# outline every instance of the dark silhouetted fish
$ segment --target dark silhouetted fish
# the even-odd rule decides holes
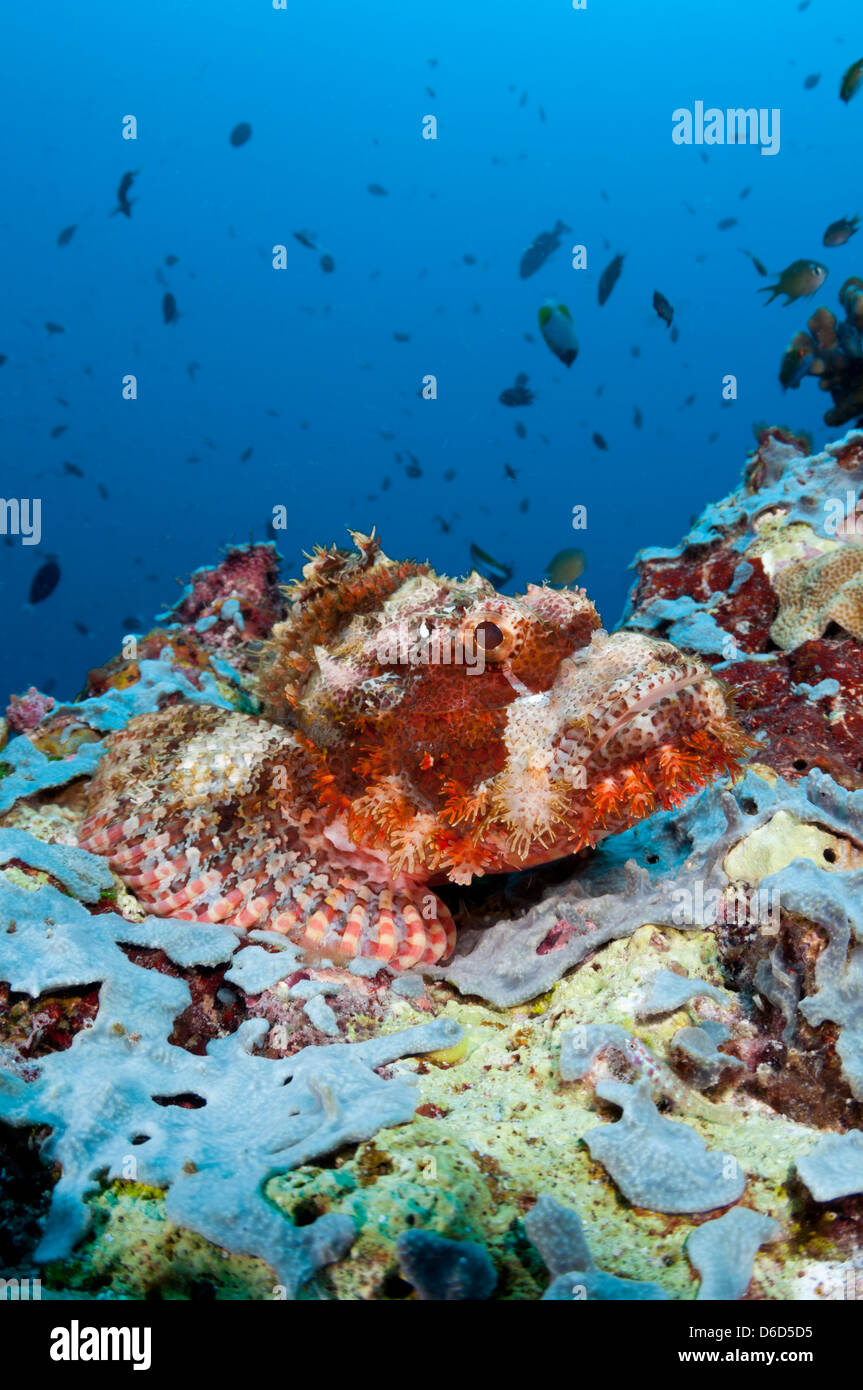
[[[823,246],[834,248],[843,245],[857,232],[860,221],[859,214],[851,218],[843,218],[830,224],[824,233]]]
[[[470,553],[472,564],[479,574],[497,586],[509,582],[514,572],[514,565],[497,561],[489,554],[474,543],[470,543]]]
[[[375,183],[367,185],[367,191],[374,196],[388,196],[388,192],[382,185]]]
[[[56,588],[62,575],[59,566],[54,560],[48,560],[40,566],[32,580],[29,593],[29,600],[30,604],[36,604],[46,599]]]
[[[672,322],[674,312],[673,308],[667,299],[656,289],[653,296],[653,306],[656,312],[669,327]]]
[[[140,171],[136,170],[124,173],[117,191],[117,207],[113,210],[111,215],[121,213],[127,217],[131,218],[131,210],[134,200],[129,200],[128,193],[133,183]]]
[[[405,343],[410,341],[410,334],[402,332],[394,331],[393,334],[393,338],[398,342]]]
[[[517,476],[517,471],[508,462],[504,462],[504,477],[511,480],[516,480]]]
[[[200,365],[195,360],[187,365],[186,369],[190,379],[194,381],[196,371],[200,370]]]
[[[412,461],[405,465],[405,473],[408,478],[415,479],[422,476],[422,469],[418,463],[414,461]]]
[[[325,253],[321,255],[319,263],[322,270],[326,273],[330,273],[334,271],[335,265],[332,255],[328,253]]]
[[[767,269],[761,261],[750,252],[740,247],[742,253],[750,259],[759,275],[766,277],[769,273]]]
[[[535,394],[527,387],[528,375],[521,372],[516,378],[513,386],[505,389],[499,396],[499,401],[506,406],[513,407],[530,405],[535,398]]]
[[[102,499],[106,501],[109,500],[109,494],[107,489],[103,483],[99,482],[97,485],[97,489]]]
[[[79,620],[74,620],[73,623],[74,628],[83,636],[87,637],[90,635],[90,631],[84,623]]]
[[[168,291],[162,298],[162,306],[163,320],[166,325],[176,322],[180,316],[174,295]]]
[[[70,242],[77,228],[77,224],[73,224],[62,229],[57,238],[57,246],[65,246]]]
[[[598,290],[598,301],[601,307],[607,301],[621,273],[626,253],[616,255],[603,272],[600,278]]]
[[[737,217],[729,217],[731,216],[720,219],[717,223],[717,228],[720,230],[727,230],[737,225],[738,221]]]
[[[63,469],[66,474],[79,478],[83,478],[84,474],[82,470],[78,466],[71,462],[67,461],[63,463]]]
[[[166,266],[170,267],[178,263],[179,257],[173,254],[169,254],[164,257],[164,262]]]
[[[0,366],[4,365],[8,359],[8,355],[0,353]]]
[[[56,438],[60,436],[68,429],[67,425],[64,424],[53,427],[50,433],[50,438]]]
[[[740,192],[738,196],[740,200],[745,200],[749,195],[751,191],[751,186],[745,186]]]
[[[820,80],[820,73],[814,73],[807,76],[804,81],[804,89],[811,90],[817,86]]]
[[[240,457],[240,461],[244,462],[248,461],[251,457],[253,453],[253,446],[248,446],[243,452]]]
[[[239,122],[233,129],[230,134],[229,139],[230,144],[234,147],[240,147],[249,141],[252,135],[252,126],[247,122]]]
[[[670,339],[672,343],[677,343],[679,339],[679,330],[677,324],[672,324],[670,332]]]
[[[523,439],[526,438],[527,433],[525,425],[520,421],[516,421],[514,426],[515,432],[518,437]]]
[[[609,447],[603,436],[597,432],[593,432],[592,439],[596,447],[600,450],[607,451]]]
[[[643,423],[643,417],[640,410],[636,405],[633,412],[633,423],[635,428],[641,430]]]
[[[524,252],[521,258],[519,272],[521,278],[527,278],[535,273],[546,261],[560,245],[561,233],[572,230],[559,219],[553,230],[541,232]]]
[[[65,328],[61,325],[47,320],[44,325],[49,334],[61,334],[65,332]]]
[[[295,231],[293,235],[301,244],[309,249],[317,249],[313,234],[303,230],[299,231]]]

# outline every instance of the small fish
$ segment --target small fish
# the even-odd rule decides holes
[[[676,344],[679,339],[679,329],[677,325],[673,324],[670,330],[670,338],[671,342]]]
[[[571,314],[566,305],[548,299],[538,312],[539,327],[544,340],[553,354],[569,368],[578,355],[579,348]]]
[[[170,267],[178,263],[179,257],[174,254],[169,254],[164,257],[164,262],[166,266]]]
[[[252,134],[252,126],[247,122],[239,122],[233,129],[230,134],[229,139],[230,144],[234,147],[239,147],[250,141]]]
[[[691,394],[684,400],[684,406],[689,407],[695,403],[696,399],[696,394]]]
[[[66,424],[54,426],[50,432],[50,438],[56,438],[60,436],[69,428]]]
[[[128,198],[129,191],[140,170],[125,172],[117,189],[117,207],[113,210],[111,215],[122,214],[130,219],[133,201]]]
[[[439,515],[435,515],[431,519],[438,523],[439,529],[444,533],[449,533],[451,530],[451,524]]]
[[[186,369],[190,379],[194,381],[196,372],[200,369],[200,365],[195,360],[187,365]]]
[[[665,323],[670,326],[673,318],[674,310],[668,300],[656,289],[653,296],[653,306],[656,312]]]
[[[840,88],[840,98],[847,104],[856,93],[863,78],[863,57],[849,66],[842,78]]]
[[[84,473],[78,466],[71,462],[65,461],[62,465],[65,474],[79,478],[84,478]]]
[[[319,262],[321,269],[326,273],[332,273],[336,267],[332,255],[328,253],[325,253],[321,255]]]
[[[615,256],[602,273],[599,283],[598,292],[598,301],[601,307],[606,303],[621,273],[626,252]]]
[[[449,468],[443,473],[443,480],[446,482],[452,482],[457,476],[455,469]]]
[[[410,334],[402,332],[394,331],[393,336],[394,340],[401,343],[405,343],[410,341]]]
[[[57,238],[57,246],[65,246],[70,242],[77,228],[77,224],[73,224],[62,229]]]
[[[248,446],[243,452],[240,457],[240,462],[247,462],[251,457],[253,453],[253,446]]]
[[[737,217],[727,217],[720,219],[717,223],[717,228],[720,230],[727,230],[737,225],[738,221]]]
[[[415,462],[411,462],[405,465],[405,473],[408,478],[415,479],[422,476],[422,468]]]
[[[69,401],[62,397],[56,395],[55,400],[56,402],[65,408],[69,408]]]
[[[525,425],[519,420],[517,420],[514,425],[514,429],[517,436],[522,439],[526,438],[527,432]]]
[[[200,456],[196,455],[186,456],[186,462],[191,463],[199,463],[201,460]]]
[[[561,234],[572,230],[559,219],[554,228],[550,231],[541,232],[527,248],[523,253],[520,261],[519,274],[521,278],[527,278],[537,272],[560,245]]]
[[[633,411],[633,423],[635,428],[641,430],[643,423],[643,418],[642,413],[638,407],[636,406]]]
[[[477,263],[477,257],[470,253],[463,253],[462,259],[464,264],[472,266]]]
[[[752,262],[758,274],[762,276],[767,277],[769,273],[763,262],[747,250],[740,248],[742,254],[746,255]]]
[[[84,623],[78,620],[74,620],[73,623],[74,628],[83,636],[87,637],[90,635],[90,631]]]
[[[506,583],[510,580],[514,572],[514,565],[503,563],[496,560],[488,553],[472,542],[470,546],[470,556],[474,567],[482,577],[487,579],[496,586]]]
[[[535,393],[527,387],[528,375],[521,372],[516,378],[513,386],[505,389],[499,396],[499,401],[503,404],[510,407],[526,406],[531,404],[535,398]]]
[[[583,550],[575,548],[570,548],[558,551],[546,567],[546,575],[552,587],[557,588],[563,588],[571,586],[582,574],[586,566],[586,558]]]
[[[811,90],[817,86],[820,80],[820,73],[814,73],[807,76],[804,81],[804,89]]]
[[[294,237],[302,245],[310,249],[316,250],[317,249],[313,233],[302,230],[293,232]]]
[[[59,583],[61,572],[58,564],[53,560],[48,560],[40,566],[32,580],[29,593],[29,604],[36,604],[43,601],[53,593]]]
[[[372,183],[367,186],[367,190],[371,195],[381,197],[388,196],[388,190],[378,183]]]
[[[47,320],[44,325],[49,334],[61,334],[65,332],[65,328],[61,325]]]
[[[824,233],[823,246],[833,248],[843,245],[857,232],[860,221],[860,216],[856,215],[850,219],[844,218],[830,224]]]
[[[163,320],[166,325],[176,322],[180,316],[177,306],[175,297],[172,293],[166,292],[162,299],[162,306]]]
[[[636,345],[632,345],[630,350],[632,358],[636,359],[640,358],[641,354],[640,346]]]
[[[541,122],[545,123],[546,119],[546,115],[543,107],[540,105],[538,109],[539,118]]]
[[[4,365],[8,359],[8,355],[0,353],[0,366]]]
[[[597,432],[593,432],[592,439],[597,449],[603,451],[608,451],[608,444],[602,435]]]
[[[109,500],[109,494],[107,489],[103,483],[99,482],[97,484],[97,489],[102,499],[106,501]]]
[[[738,196],[742,200],[746,199],[749,195],[751,191],[751,186],[745,186],[740,192]]]
[[[505,462],[504,465],[504,477],[510,480],[516,480],[517,476],[517,471],[509,463]]]
[[[764,303],[769,304],[780,294],[786,295],[785,306],[789,305],[799,298],[812,296],[824,283],[829,273],[826,267],[817,262],[801,259],[792,263],[781,272],[775,285],[759,289],[758,293],[770,293],[770,298]]]
[[[780,368],[779,379],[784,390],[797,389],[802,381],[809,372],[815,357],[815,344],[807,332],[801,331],[795,335],[783,356]]]

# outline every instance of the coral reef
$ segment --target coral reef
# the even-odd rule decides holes
[[[780,380],[785,388],[797,388],[807,375],[816,376],[820,390],[830,393],[835,405],[825,413],[824,422],[831,427],[839,427],[857,418],[857,424],[863,423],[863,282],[855,276],[845,281],[839,292],[839,302],[846,316],[839,320],[825,307],[819,307],[808,320],[808,331],[797,332],[783,357],[780,369]]]
[[[265,719],[188,703],[131,721],[109,741],[89,793],[80,844],[107,859],[149,909],[161,915],[275,929],[328,956],[368,955],[402,969],[431,964],[451,951],[455,932],[449,910],[428,886],[555,859],[616,832],[658,807],[675,805],[702,783],[736,766],[746,744],[726,710],[721,688],[700,661],[684,659],[671,644],[633,634],[600,634],[598,616],[581,590],[562,592],[530,586],[524,598],[504,598],[476,574],[456,584],[424,567],[388,560],[373,537],[357,536],[355,552],[319,550],[290,592],[294,607],[263,650],[257,688]]]
[[[91,678],[80,701],[31,710],[0,758],[0,1258],[6,1271],[38,1272],[51,1296],[603,1301],[828,1299],[846,1296],[863,1254],[863,652],[855,615],[863,435],[852,434],[813,456],[805,442],[777,429],[763,431],[738,490],[706,508],[677,549],[642,552],[622,630],[609,637],[580,589],[503,597],[475,573],[459,583],[383,556],[374,537],[355,536],[355,551],[319,550],[284,597],[275,587],[272,548],[245,546],[196,576],[173,610]],[[469,655],[449,662],[428,657],[434,642]]]

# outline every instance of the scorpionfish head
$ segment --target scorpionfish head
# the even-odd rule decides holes
[[[468,882],[473,875],[535,865],[579,850],[661,808],[673,807],[714,776],[736,770],[747,746],[729,711],[719,682],[703,664],[663,641],[632,633],[606,634],[584,590],[529,586],[524,596],[503,596],[475,572],[459,582],[436,574],[428,566],[389,561],[375,538],[354,534],[356,551],[318,550],[291,591],[292,615],[275,629],[261,660],[258,686],[267,718],[295,729],[312,761],[318,805],[341,830],[330,837],[385,858],[394,879]]]

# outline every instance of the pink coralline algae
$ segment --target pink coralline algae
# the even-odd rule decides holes
[[[33,729],[39,724],[45,715],[53,709],[55,702],[53,697],[41,693],[32,685],[22,696],[12,694],[4,716],[10,729],[16,733],[24,733]]]

